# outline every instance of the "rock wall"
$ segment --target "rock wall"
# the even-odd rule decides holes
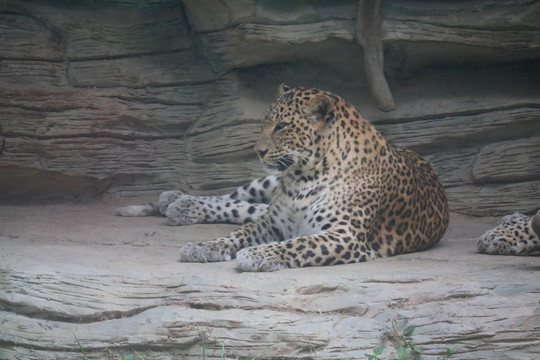
[[[264,173],[251,150],[261,114],[274,97],[278,84],[313,86],[333,91],[353,102],[392,142],[414,149],[430,160],[445,183],[453,211],[477,215],[498,214],[516,211],[531,212],[540,205],[540,22],[540,4],[533,1],[418,2],[385,0],[378,9],[353,1],[324,1],[206,0],[163,1],[137,0],[100,2],[58,1],[5,1],[0,4],[0,119],[6,143],[0,162],[0,200],[15,200],[59,198],[84,199],[105,195],[118,196],[151,195],[174,187],[194,193],[221,192]],[[394,110],[382,103],[372,85],[373,77],[387,83]],[[370,64],[369,55],[378,46],[384,48],[382,63]],[[378,28],[366,26],[378,15]]]

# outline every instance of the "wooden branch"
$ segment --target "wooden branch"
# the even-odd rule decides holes
[[[381,38],[381,0],[372,1],[360,0],[358,7],[356,33],[357,42],[363,47],[365,68],[368,83],[370,91],[378,106],[383,111],[390,111],[395,109],[395,104],[387,82],[384,75],[384,55],[383,46]]]

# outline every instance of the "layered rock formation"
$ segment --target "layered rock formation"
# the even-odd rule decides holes
[[[84,199],[103,195],[124,196],[155,194],[174,187],[195,193],[223,191],[264,173],[251,150],[263,111],[272,100],[279,83],[318,87],[336,92],[353,102],[392,142],[412,148],[430,160],[446,185],[452,210],[477,215],[532,211],[540,205],[540,119],[540,24],[540,4],[532,1],[426,2],[386,1],[378,9],[349,1],[326,2],[252,1],[128,1],[91,4],[84,1],[6,1],[0,7],[0,118],[7,144],[0,160],[0,198],[5,200],[59,198]],[[382,46],[384,53],[369,60]]]

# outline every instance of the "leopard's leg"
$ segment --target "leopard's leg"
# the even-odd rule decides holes
[[[206,262],[227,261],[235,258],[238,251],[244,248],[269,242],[281,240],[278,234],[270,230],[269,222],[271,221],[268,213],[265,214],[253,222],[247,223],[226,237],[215,239],[216,240],[184,244],[180,250],[180,261],[185,262]]]
[[[227,223],[240,224],[257,219],[266,212],[267,205],[271,200],[273,191],[279,182],[279,176],[271,175],[254,180],[229,194],[220,196],[192,196],[179,191],[166,191],[161,194],[157,203],[151,203],[143,205],[132,205],[120,207],[115,210],[115,215],[133,217],[161,215],[168,217],[170,225],[182,225],[198,223]]]
[[[221,223],[242,224],[253,221],[260,218],[267,210],[268,204],[272,197],[273,191],[279,182],[278,176],[269,176],[257,179],[237,189],[230,194],[219,196],[195,196],[184,194],[168,205],[165,214],[168,219],[170,225],[183,225],[199,223]]]
[[[232,200],[237,200],[246,201],[250,203],[260,203],[269,204],[272,198],[273,193],[280,180],[280,176],[276,175],[269,175],[254,180],[236,189],[233,193],[226,195]]]
[[[252,203],[240,200],[231,200],[229,195],[212,197],[204,196],[198,196],[184,195],[168,206],[165,214],[168,220],[168,225],[186,225],[200,223],[219,223],[242,224],[253,221],[261,217],[267,210],[269,204],[257,203]]]
[[[183,246],[180,251],[180,260],[187,262],[203,262],[226,261],[236,257],[238,268],[243,271],[272,271],[289,268],[312,266],[321,266],[360,262],[375,259],[378,253],[369,246],[366,234],[358,234],[350,229],[350,224],[345,224],[325,232],[314,235],[291,238],[276,227],[271,213],[268,212],[258,220],[245,225],[227,237],[205,242],[189,243]],[[372,219],[365,219],[367,228]],[[324,221],[321,225],[325,227]]]
[[[283,269],[314,266],[323,266],[362,262],[377,258],[376,252],[363,245],[345,230],[337,230],[309,236],[303,236],[281,242],[267,244],[243,249],[237,252],[236,259],[238,269],[242,271],[274,271]]]

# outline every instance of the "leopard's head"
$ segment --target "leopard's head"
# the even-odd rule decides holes
[[[334,117],[334,109],[336,104],[340,99],[335,95],[316,89],[290,88],[282,83],[277,98],[264,115],[261,127],[261,131],[254,148],[262,161],[268,168],[283,171],[294,165],[302,167],[308,165],[312,166],[325,154],[326,138],[330,135]]]

